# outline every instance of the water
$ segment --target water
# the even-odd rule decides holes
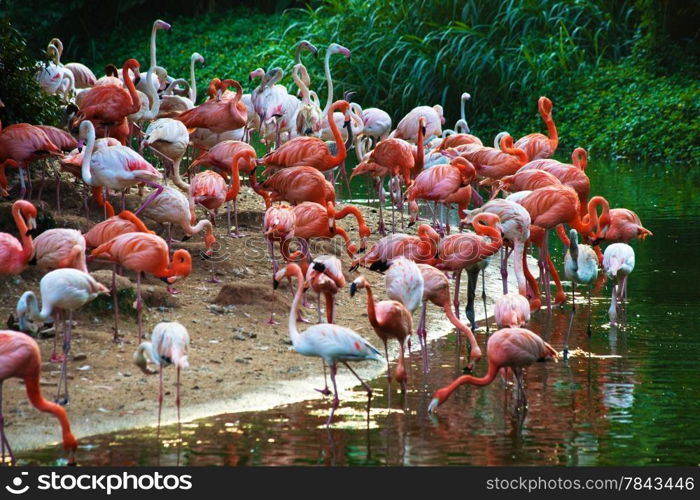
[[[527,410],[517,410],[512,390],[498,380],[487,387],[462,386],[431,419],[426,409],[434,391],[460,374],[464,360],[456,359],[453,333],[430,345],[431,373],[423,377],[418,352],[411,357],[409,390],[404,398],[394,390],[389,399],[384,376],[371,383],[376,392],[368,418],[364,391],[357,389],[343,399],[330,432],[323,425],[329,410],[329,401],[313,401],[279,407],[265,412],[228,414],[184,424],[179,449],[176,425],[162,429],[163,446],[158,449],[153,428],[82,438],[78,458],[81,465],[338,465],[698,465],[700,461],[700,378],[698,372],[700,341],[694,319],[700,314],[697,257],[700,253],[700,235],[695,230],[700,222],[700,175],[690,167],[593,162],[588,170],[594,194],[606,196],[614,207],[623,206],[635,210],[654,235],[643,242],[634,242],[637,266],[629,280],[629,302],[625,327],[608,327],[609,283],[593,297],[592,318],[593,337],[586,336],[587,306],[579,307],[570,344],[604,357],[575,357],[566,362],[535,364],[526,371]],[[544,310],[536,313],[529,327],[561,351],[569,318],[570,304],[556,309],[550,318]],[[19,454],[22,464],[61,464],[60,446]],[[556,241],[551,248],[561,271],[562,247]],[[485,373],[487,363],[483,359],[476,369],[477,374]],[[362,199],[366,189],[360,184],[357,196]],[[478,334],[479,343],[485,345],[486,335]]]

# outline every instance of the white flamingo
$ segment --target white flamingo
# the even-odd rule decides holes
[[[613,280],[612,295],[611,304],[608,312],[611,325],[617,325],[617,317],[618,303],[622,303],[627,297],[627,280],[629,275],[633,271],[635,264],[635,253],[631,246],[625,243],[615,243],[608,246],[605,250],[603,257],[603,268],[609,278]]]

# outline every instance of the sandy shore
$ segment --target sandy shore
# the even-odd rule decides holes
[[[320,360],[299,355],[291,350],[286,324],[292,291],[285,285],[273,293],[271,285],[271,268],[265,244],[260,234],[264,209],[261,199],[246,187],[239,198],[240,222],[246,238],[233,239],[226,236],[225,215],[219,217],[216,230],[218,242],[214,259],[206,261],[197,258],[203,247],[202,235],[173,246],[187,248],[193,255],[193,271],[189,278],[175,286],[181,292],[173,297],[164,292],[164,283],[149,277],[144,288],[148,304],[144,316],[144,330],[147,334],[158,321],[179,321],[187,327],[191,337],[190,364],[182,379],[183,421],[229,412],[257,411],[288,403],[322,397],[312,389],[324,385]],[[69,371],[70,402],[67,408],[74,432],[78,439],[93,434],[156,425],[158,376],[145,376],[133,365],[132,358],[138,341],[134,317],[122,316],[119,328],[126,342],[118,345],[112,342],[112,315],[98,307],[91,307],[76,315]],[[38,412],[27,402],[22,381],[10,379],[5,382],[3,406],[8,438],[16,451],[39,447],[58,442],[61,432],[51,415]],[[352,327],[376,346],[381,346],[367,319],[366,294],[361,293],[352,298],[345,292],[338,295],[337,323]],[[8,318],[23,290],[37,290],[41,273],[31,267],[22,276],[0,278],[0,318]],[[52,212],[58,226],[85,229],[91,222],[75,214],[80,213],[80,198],[64,203],[64,217]],[[170,367],[165,375],[164,423],[175,422],[175,371]],[[452,327],[437,308],[431,305],[427,324],[429,339],[433,340],[451,331]],[[42,389],[49,400],[55,395],[60,365],[44,361],[42,375]],[[489,316],[494,298],[502,292],[497,259],[486,271]],[[322,242],[312,247],[312,254],[334,253],[341,257],[347,270],[350,261],[337,237],[332,243]],[[385,372],[384,363],[373,362],[357,365],[362,378],[373,378]],[[361,269],[375,287],[377,301],[385,298],[382,275]],[[339,389],[345,390],[356,385],[356,379],[341,367],[338,379]],[[38,339],[44,360],[49,358],[53,345],[53,338]],[[355,219],[347,218],[338,224],[357,240]],[[361,207],[371,228],[376,228],[376,209]],[[208,283],[212,263],[222,284]],[[275,311],[279,325],[267,325],[271,306]],[[318,311],[307,308],[304,316],[315,322]],[[477,300],[477,318],[485,317],[481,301]],[[465,302],[466,279],[462,279],[462,297]],[[397,345],[391,345],[390,356],[398,354]],[[485,335],[478,335],[479,342],[485,349]],[[511,268],[509,285],[516,289]],[[99,221],[97,210],[93,207],[92,214]],[[126,273],[129,280],[136,281],[132,273]],[[349,283],[356,273],[346,275]],[[417,312],[414,318],[414,330],[418,320]]]

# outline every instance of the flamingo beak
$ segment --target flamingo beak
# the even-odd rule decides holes
[[[276,290],[278,289],[280,282],[280,281],[275,278],[273,280],[273,289]]]
[[[440,402],[438,398],[433,398],[430,403],[428,407],[428,412],[429,414],[433,414],[435,413],[438,406],[439,406]]]
[[[350,296],[353,298],[357,290],[357,284],[354,282],[352,282],[350,288]]]

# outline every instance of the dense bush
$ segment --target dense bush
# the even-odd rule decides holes
[[[34,68],[36,61],[28,53],[25,41],[17,30],[13,28],[8,21],[0,21],[0,76],[0,97],[4,105],[0,110],[0,119],[4,125],[21,122],[40,123],[54,125],[59,121],[60,115],[61,99],[56,96],[50,96],[42,92],[34,76]]]

